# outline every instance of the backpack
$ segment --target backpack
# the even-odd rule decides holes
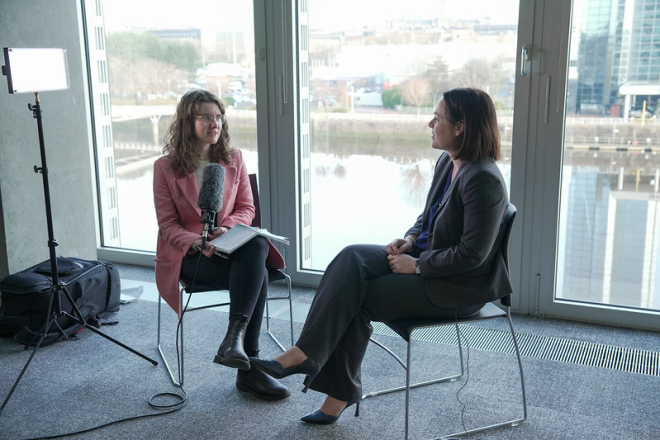
[[[119,272],[113,264],[102,261],[57,257],[59,289],[53,289],[50,260],[0,279],[0,293],[2,303],[0,307],[0,334],[11,334],[16,341],[29,346],[36,345],[43,331],[48,318],[47,313],[53,297],[53,290],[58,291],[62,311],[75,316],[72,305],[62,290],[66,289],[87,323],[98,327],[102,324],[113,324],[117,322],[115,315],[118,311],[121,291]],[[42,345],[47,345],[62,339],[67,339],[82,329],[81,325],[68,316],[58,314],[47,331]]]

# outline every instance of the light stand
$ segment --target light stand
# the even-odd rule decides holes
[[[42,174],[48,232],[48,241],[52,281],[51,296],[46,322],[40,332],[40,338],[34,349],[0,408],[0,416],[10,398],[43,341],[52,324],[58,316],[65,316],[95,333],[150,362],[158,366],[158,362],[144,355],[98,330],[87,322],[68,291],[65,284],[59,281],[57,259],[55,249],[59,244],[54,237],[48,173],[42,123],[42,114],[38,91],[28,90],[17,89],[16,73],[12,74],[12,62],[14,67],[27,67],[26,71],[34,75],[32,64],[36,62],[41,64],[51,56],[56,72],[64,63],[64,71],[60,82],[53,82],[51,77],[46,84],[37,77],[37,86],[24,84],[27,88],[38,87],[46,87],[46,90],[55,90],[68,89],[68,74],[66,70],[66,52],[62,49],[18,49],[4,48],[6,65],[2,69],[2,73],[8,76],[9,93],[20,93],[26,91],[33,91],[35,95],[35,105],[28,104],[28,109],[32,111],[33,115],[37,122],[41,159],[41,167],[34,166],[34,172]],[[62,310],[62,294],[72,306],[72,314]],[[54,71],[40,66],[38,71],[45,72]],[[42,51],[25,53],[27,51]],[[16,56],[17,51],[20,56]]]

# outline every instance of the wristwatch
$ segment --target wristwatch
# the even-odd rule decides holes
[[[415,266],[414,265],[415,274],[421,274],[419,263],[419,257],[416,261]]]

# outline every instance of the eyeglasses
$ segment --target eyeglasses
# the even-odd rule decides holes
[[[213,120],[219,125],[222,125],[224,118],[222,114],[213,115],[209,114],[205,114],[203,115],[196,115],[195,117],[199,119],[206,125],[210,125]]]

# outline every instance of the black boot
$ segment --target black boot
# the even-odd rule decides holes
[[[214,362],[234,368],[247,371],[250,370],[250,362],[244,350],[244,340],[246,328],[248,324],[248,317],[240,315],[234,317],[230,317],[227,333],[214,359]]]
[[[252,368],[248,371],[240,370],[237,372],[236,387],[241,391],[247,392],[260,399],[265,400],[279,400],[284,399],[290,396],[289,390],[278,381],[266,374],[256,368]],[[257,357],[258,351],[252,356]]]

